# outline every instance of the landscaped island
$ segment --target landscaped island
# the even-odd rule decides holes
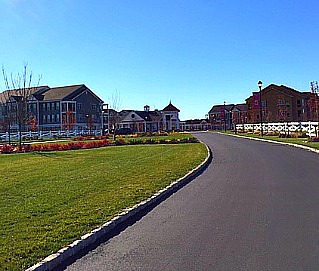
[[[0,270],[24,270],[37,262],[106,222],[126,208],[130,207],[152,195],[184,175],[203,161],[207,155],[205,145],[198,143],[190,144],[170,144],[113,146],[91,149],[64,151],[37,152],[1,155],[0,164],[2,171],[0,181]]]

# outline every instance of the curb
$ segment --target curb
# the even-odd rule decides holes
[[[292,146],[298,148],[302,149],[319,154],[319,150],[309,147],[297,144],[291,143],[282,142],[269,140],[268,139],[256,138],[231,134],[219,133],[222,134],[235,137],[248,139],[251,140],[262,141],[270,143],[274,143],[276,144]]]
[[[116,228],[120,228],[123,224],[139,214],[144,212],[148,209],[150,210],[167,198],[198,176],[205,170],[212,160],[212,153],[209,147],[205,144],[207,151],[206,159],[201,164],[181,178],[171,184],[165,188],[159,191],[149,198],[139,203],[132,207],[127,209],[111,220],[107,222],[100,227],[83,236],[69,245],[50,255],[40,262],[25,270],[26,271],[53,271],[64,263],[86,251],[100,240],[105,240],[110,238],[113,236],[106,237],[110,235]]]

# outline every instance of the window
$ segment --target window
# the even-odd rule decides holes
[[[60,102],[56,102],[56,110],[60,110]]]
[[[80,110],[78,111],[82,110],[82,103],[77,103],[77,110]]]
[[[262,101],[261,103],[262,107],[265,107],[263,108],[267,107],[267,101]]]
[[[75,103],[69,103],[68,106],[68,110],[74,112],[75,110]]]
[[[46,115],[43,115],[43,123],[47,122],[46,121]]]
[[[91,107],[93,111],[96,111],[97,107],[97,105],[95,104],[91,104]]]
[[[56,114],[56,122],[59,122],[60,120],[60,114]]]
[[[131,114],[131,118],[135,118],[135,114]]]
[[[57,121],[55,119],[55,115],[53,113],[51,116],[52,123],[53,122]]]
[[[62,110],[63,112],[67,111],[67,104],[66,103],[62,103]]]

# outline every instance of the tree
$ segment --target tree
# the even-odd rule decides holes
[[[36,91],[38,86],[41,79],[40,75],[36,86],[32,86],[33,76],[32,72],[28,72],[28,64],[24,64],[22,74],[19,73],[15,75],[11,74],[9,79],[6,72],[5,67],[2,67],[2,73],[5,86],[6,90],[0,94],[1,100],[1,104],[3,113],[3,117],[5,121],[6,126],[9,133],[9,143],[10,141],[10,135],[13,128],[16,128],[19,134],[19,147],[21,147],[22,141],[22,131],[26,128],[28,120],[29,120],[31,113],[28,107],[28,101]]]
[[[93,125],[94,127],[93,123],[92,116],[88,114],[86,116],[86,124],[88,129],[89,127],[89,133],[91,136]]]
[[[34,132],[35,131],[37,130],[37,122],[36,118],[32,115],[31,114],[27,123],[29,127],[30,131]]]
[[[112,112],[113,111],[111,115],[109,112],[109,124],[111,128],[112,126],[113,132],[113,138],[115,141],[116,137],[116,132],[118,128],[119,123],[121,119],[121,116],[119,112],[120,100],[120,95],[118,91],[117,90],[112,94],[112,98],[111,107],[113,108]],[[109,111],[110,113],[110,110]]]
[[[62,129],[65,130],[73,130],[73,129],[75,125],[75,119],[74,112],[72,110],[68,109],[65,114],[65,115],[62,116]]]

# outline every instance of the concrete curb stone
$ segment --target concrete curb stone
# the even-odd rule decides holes
[[[104,237],[113,230],[147,208],[158,204],[177,191],[196,177],[199,176],[210,163],[212,159],[212,153],[208,146],[205,144],[207,151],[206,159],[201,164],[181,178],[171,184],[165,188],[159,191],[149,198],[124,211],[120,214],[104,224],[100,227],[93,230],[89,233],[82,236],[80,239],[52,254],[40,262],[25,270],[26,271],[51,271],[78,254],[86,248],[91,246]]]

